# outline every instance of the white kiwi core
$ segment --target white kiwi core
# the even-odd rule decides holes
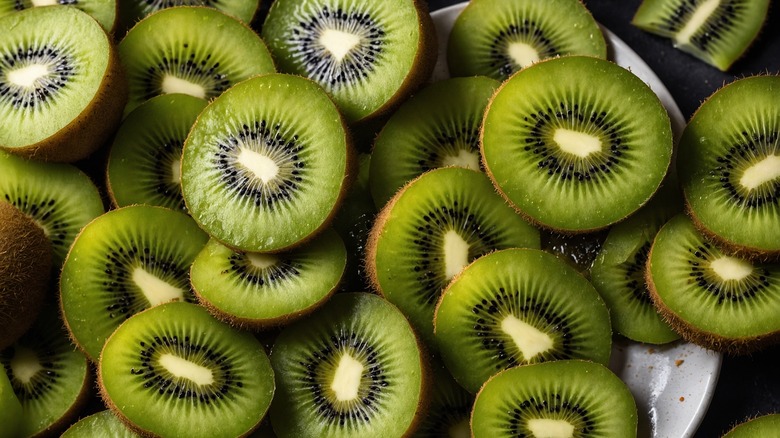
[[[25,384],[29,383],[36,374],[43,369],[38,357],[33,350],[25,347],[16,346],[14,355],[10,361],[10,366],[13,376],[22,383]]]
[[[559,128],[555,130],[553,139],[562,151],[569,153],[581,158],[585,158],[591,154],[601,151],[602,147],[600,139],[594,136],[580,132],[563,128]]]
[[[565,420],[549,419],[529,419],[527,425],[535,438],[568,438],[574,436],[574,426]]]
[[[258,268],[263,269],[270,267],[274,265],[278,262],[278,257],[269,254],[253,253],[246,253],[247,258],[252,265]]]
[[[512,340],[521,352],[525,359],[529,360],[535,356],[548,350],[553,347],[554,343],[552,339],[545,333],[519,319],[513,315],[509,315],[502,320],[501,324],[501,328]]]
[[[509,56],[515,63],[521,67],[526,67],[541,60],[538,53],[531,45],[521,42],[513,42],[508,46],[507,51]]]
[[[247,148],[241,148],[237,158],[237,161],[251,172],[264,183],[267,183],[275,178],[279,172],[279,168],[275,161],[267,156]]]
[[[34,86],[37,80],[49,74],[49,69],[46,65],[40,64],[32,64],[24,67],[11,70],[7,73],[7,78],[9,82],[17,86],[29,88]]]
[[[723,256],[711,262],[710,266],[713,270],[722,280],[726,281],[735,280],[739,281],[745,278],[752,273],[753,269],[752,265],[746,261],[727,256]]]
[[[160,365],[173,375],[180,378],[185,378],[200,386],[210,385],[214,383],[213,374],[211,370],[175,355],[167,353],[160,355],[159,361]]]
[[[447,279],[451,279],[461,271],[469,262],[468,255],[470,246],[455,230],[448,230],[444,236],[443,248],[445,267],[445,275]]]
[[[364,368],[363,364],[353,358],[349,354],[344,353],[340,360],[331,385],[331,389],[333,390],[338,401],[348,401],[357,399]]]
[[[350,33],[334,29],[325,29],[319,37],[320,44],[338,61],[342,61],[351,50],[360,43],[361,39],[360,36]]]
[[[689,44],[692,36],[706,23],[709,18],[716,10],[720,4],[720,0],[707,0],[698,6],[696,10],[688,21],[675,37],[675,43],[678,45],[685,45]]]
[[[441,163],[441,167],[454,166],[480,171],[479,167],[480,159],[479,155],[471,151],[459,149],[457,155],[447,155],[442,158]]]
[[[748,190],[752,190],[764,184],[780,177],[780,156],[776,155],[769,155],[759,162],[751,166],[745,170],[740,180],[740,184]]]
[[[34,7],[46,6],[59,5],[59,2],[56,0],[32,0],[31,2]]]
[[[169,301],[180,300],[184,299],[184,293],[181,289],[170,284],[150,273],[139,266],[134,269],[132,273],[132,279],[144,295],[152,307]]]
[[[166,75],[162,82],[161,88],[164,94],[180,93],[190,95],[198,98],[205,99],[207,96],[205,88],[198,84],[170,75]]]
[[[171,164],[171,182],[178,184],[182,183],[181,182],[181,159],[174,159]]]

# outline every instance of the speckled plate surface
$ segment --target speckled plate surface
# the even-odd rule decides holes
[[[635,397],[639,413],[639,437],[676,437],[683,438],[693,436],[706,412],[715,389],[722,359],[721,355],[689,343],[680,341],[661,346],[654,346],[622,340],[615,340],[610,368],[627,383]],[[670,93],[644,61],[627,45],[607,29],[603,29],[610,49],[610,59],[631,71],[647,83],[659,97],[669,113],[676,137],[680,135],[685,125],[685,119]],[[453,23],[467,3],[459,4],[432,12],[439,40],[439,57],[431,80],[440,80],[449,77],[446,59],[447,42]]]

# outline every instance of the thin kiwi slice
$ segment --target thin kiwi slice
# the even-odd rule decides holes
[[[274,372],[260,342],[249,333],[239,331],[215,319],[202,307],[191,303],[171,302],[146,310],[125,321],[108,340],[101,354],[98,377],[101,395],[109,408],[133,429],[145,435],[203,437],[233,437],[247,435],[259,425],[269,406],[274,393]]]
[[[769,437],[776,433],[780,430],[780,413],[768,414],[755,417],[737,425],[724,435],[722,438],[756,438]]]
[[[145,204],[156,205],[173,209],[184,209],[184,201],[181,195],[181,159],[183,143],[197,117],[207,104],[206,100],[183,94],[170,94],[157,96],[141,104],[126,117],[115,135],[108,160],[107,179],[107,187],[113,203],[120,207],[136,204]]]
[[[604,228],[627,217],[648,201],[660,185],[670,165],[672,150],[672,132],[669,116],[659,99],[643,81],[629,71],[609,61],[585,56],[569,56],[544,61],[522,70],[506,81],[493,97],[485,115],[481,138],[483,164],[496,187],[524,216],[544,227],[568,233],[592,231]]]
[[[757,76],[736,81],[720,89],[704,102],[696,112],[687,126],[679,143],[677,169],[689,212],[700,230],[732,252],[751,258],[780,260],[780,105],[780,76]]]
[[[86,226],[75,240],[63,267],[60,280],[60,300],[65,322],[76,345],[86,353],[91,360],[96,361],[106,340],[123,321],[144,309],[169,301],[196,301],[189,287],[189,267],[207,241],[207,237],[185,213],[159,207],[140,205],[114,210],[99,217]]]
[[[344,272],[347,256],[343,241],[334,230],[325,230],[321,235],[303,246],[288,252],[273,254],[236,252],[212,239],[203,249],[192,264],[190,275],[193,290],[200,301],[215,316],[234,325],[261,328],[284,324],[310,313],[325,302],[336,290]]]
[[[472,0],[456,19],[449,37],[447,58],[450,74],[454,76],[484,75],[503,81],[515,72],[542,60],[565,55],[585,55],[607,59],[607,46],[599,26],[580,0]]]
[[[135,24],[147,16],[163,9],[179,6],[204,6],[216,9],[245,23],[250,23],[255,15],[261,3],[261,0],[120,0],[119,5],[120,36],[122,35]]]
[[[429,169],[454,165],[480,171],[479,132],[485,109],[490,98],[501,83],[486,77],[470,77],[444,80],[428,86],[407,101],[392,115],[376,138],[374,144],[369,182],[372,196],[379,209],[404,185]]]
[[[435,312],[434,327],[437,343],[445,363],[457,381],[467,390],[475,394],[487,379],[500,370],[524,364],[567,359],[587,359],[607,365],[610,357],[612,334],[608,310],[598,293],[584,276],[555,256],[537,249],[507,249],[486,255],[476,260],[453,279],[442,295]]]
[[[453,277],[477,257],[495,250],[516,247],[540,248],[539,231],[514,212],[496,193],[488,178],[478,171],[456,167],[448,167],[429,171],[407,184],[381,211],[372,229],[367,247],[366,266],[373,285],[385,297],[400,308],[430,346],[434,346],[433,331],[434,309],[442,291]]]
[[[522,366],[503,371],[491,378],[482,388],[477,396],[471,418],[474,438],[496,438],[520,436],[549,437],[636,437],[638,420],[636,403],[628,387],[613,373],[601,364],[578,360],[564,360]]]
[[[95,437],[118,438],[140,438],[141,436],[130,429],[114,414],[109,410],[105,410],[88,416],[81,419],[69,427],[61,436],[61,438],[91,438]]]
[[[117,0],[2,0],[0,3],[0,17],[27,9],[40,6],[58,5],[74,7],[83,11],[93,17],[99,23],[106,33],[110,35],[114,29],[117,17]]]
[[[728,70],[734,62],[744,54],[757,36],[768,14],[769,0],[644,0],[632,20],[632,24],[646,31],[672,39],[674,47],[690,54],[723,71]]]
[[[689,218],[681,213],[669,221],[659,232],[655,239],[648,259],[646,275],[652,298],[659,311],[682,337],[690,341],[714,350],[735,354],[747,353],[780,341],[780,321],[777,317],[777,310],[780,306],[780,264],[754,264],[745,259],[725,254],[698,232]]]
[[[309,318],[289,326],[280,333],[272,349],[271,362],[276,372],[278,390],[270,411],[273,429],[279,437],[298,437],[403,436],[413,431],[422,414],[427,381],[424,374],[425,360],[414,332],[408,322],[398,309],[378,296],[365,293],[336,294],[324,307]]]
[[[118,47],[119,55],[127,72],[130,94],[125,111],[126,115],[144,101],[161,94],[182,93],[205,99],[211,99],[219,95],[234,84],[255,75],[275,72],[275,68],[268,49],[258,35],[245,24],[213,8],[189,6],[180,6],[161,10],[148,16],[134,26],[121,41]]]
[[[86,157],[102,145],[118,125],[127,96],[126,86],[114,48],[106,33],[92,17],[75,8],[32,8],[0,18],[0,29],[14,29],[0,34],[0,119],[4,121],[0,127],[0,148],[21,155],[43,160],[72,162]]]
[[[247,80],[235,86],[208,105],[198,118],[185,143],[182,161],[182,190],[187,208],[199,225],[213,237],[231,247],[245,251],[266,252],[285,250],[303,242],[327,226],[347,189],[352,162],[350,140],[342,119],[335,105],[317,84],[305,78],[282,74],[269,74]]]
[[[262,35],[278,63],[280,71],[309,77],[321,85],[333,98],[349,123],[377,117],[395,107],[421,84],[431,73],[436,56],[436,43],[434,29],[424,1],[416,0],[392,0],[361,2],[350,0],[277,0],[272,4],[262,28]]]

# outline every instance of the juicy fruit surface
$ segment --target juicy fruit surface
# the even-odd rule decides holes
[[[86,417],[80,420],[69,428],[62,434],[61,438],[89,438],[101,436],[101,437],[122,438],[138,438],[141,436],[131,430],[115,415],[110,411],[106,410]]]
[[[71,6],[81,10],[91,16],[98,21],[106,33],[110,33],[114,26],[116,19],[116,15],[117,4],[116,0],[59,0],[51,4],[57,4],[65,6]],[[38,6],[40,6],[41,1],[25,0],[15,0],[11,1],[5,1],[0,4],[0,17]]]
[[[239,436],[248,433],[258,425],[268,408],[274,393],[273,371],[261,344],[251,333],[240,332],[213,318],[202,307],[189,303],[173,302],[154,307],[131,318],[121,325],[106,343],[99,366],[99,379],[101,394],[110,409],[142,431],[163,436],[220,437]]]
[[[261,1],[257,0],[125,0],[120,2],[120,14],[122,21],[124,27],[130,27],[140,20],[162,9],[180,6],[203,6],[217,9],[246,23],[250,22],[255,14]]]
[[[525,216],[546,227],[564,231],[600,229],[625,218],[645,203],[658,188],[671,162],[672,135],[669,117],[658,98],[642,80],[616,64],[595,58],[571,56],[541,62],[519,72],[503,84],[488,106],[482,129],[482,152],[485,168],[499,191]],[[548,77],[556,77],[556,82],[547,81]]]
[[[8,375],[4,372],[0,372],[0,424],[3,424],[3,429],[0,433],[0,437],[5,438],[12,438],[16,436],[21,426],[19,419],[22,415],[22,407],[11,385]]]

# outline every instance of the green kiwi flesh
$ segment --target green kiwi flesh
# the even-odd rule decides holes
[[[743,354],[780,341],[780,321],[777,317],[777,310],[780,306],[780,264],[759,264],[724,253],[717,246],[700,234],[687,216],[680,214],[671,219],[659,232],[655,239],[648,259],[646,275],[652,298],[659,311],[675,330],[685,339],[714,350],[735,354]]]
[[[183,144],[194,122],[207,103],[204,99],[178,93],[153,97],[140,105],[125,118],[115,135],[108,160],[107,181],[108,192],[114,204],[119,207],[137,204],[156,205],[173,209],[184,209],[184,201],[181,195],[181,157]]]
[[[287,252],[273,254],[236,252],[212,239],[203,249],[192,264],[190,278],[193,290],[201,303],[215,316],[236,326],[260,328],[284,324],[308,314],[321,305],[335,292],[345,270],[347,255],[343,241],[335,231],[329,229],[302,246]]]
[[[701,105],[684,131],[679,146],[677,169],[689,212],[700,231],[729,250],[750,258],[780,259],[780,107],[777,103],[780,98],[780,76],[756,76],[736,81],[720,89]]]
[[[245,23],[250,23],[257,11],[259,6],[262,2],[259,0],[121,0],[119,5],[121,22],[120,31],[122,35],[137,22],[159,10],[179,6],[204,6],[214,8]]]
[[[99,23],[106,33],[110,35],[114,28],[117,17],[117,0],[52,0],[48,1],[32,0],[2,0],[0,3],[0,17],[34,7],[52,5],[58,5],[74,7],[81,10],[94,18]]]
[[[481,137],[481,150],[485,169],[500,192],[525,216],[541,226],[567,233],[592,231],[604,228],[627,217],[649,200],[665,176],[671,162],[672,134],[669,116],[658,98],[642,80],[627,70],[609,61],[584,56],[568,56],[540,62],[520,71],[504,83],[491,100],[485,115]]]
[[[607,46],[599,26],[580,0],[472,0],[457,18],[450,34],[447,51],[447,58],[450,74],[454,76],[465,76],[484,75],[503,81],[517,71],[541,60],[568,55],[583,55],[607,59]]]
[[[780,430],[780,412],[773,414],[768,414],[756,417],[737,425],[721,438],[759,438],[768,437]]]
[[[105,410],[85,417],[75,423],[62,434],[60,438],[86,438],[99,437],[122,438],[140,438],[141,436],[130,429],[114,414],[109,410]]]
[[[632,20],[632,24],[646,31],[672,39],[674,47],[688,53],[721,70],[725,71],[746,52],[758,34],[768,14],[769,0],[644,0]]]
[[[162,436],[215,437],[232,437],[246,435],[259,425],[269,406],[275,390],[273,370],[260,342],[250,333],[239,331],[215,319],[202,306],[181,302],[170,302],[149,309],[134,316],[123,323],[108,340],[102,350],[98,376],[101,395],[107,406],[129,426],[140,433]]]
[[[277,393],[270,410],[272,427],[279,437],[297,437],[404,436],[412,431],[422,415],[426,384],[423,357],[414,332],[405,317],[390,303],[375,295],[364,293],[344,293],[335,295],[325,306],[309,318],[285,328],[279,335],[272,349],[271,362],[277,374]]]
[[[578,360],[564,360],[520,366],[500,372],[489,380],[478,393],[472,413],[471,421],[474,438],[494,438],[520,436],[551,437],[636,437],[638,420],[636,401],[626,384],[602,364]]]
[[[486,77],[469,77],[448,79],[429,85],[404,103],[389,119],[374,141],[369,182],[372,196],[377,207],[381,208],[404,184],[431,169],[453,165],[480,170],[479,131],[485,108],[490,98],[501,83]]]
[[[262,252],[281,251],[302,243],[327,226],[347,190],[353,160],[349,136],[336,106],[315,82],[296,76],[281,74],[271,74],[253,78],[238,84],[210,103],[198,118],[185,143],[182,161],[182,190],[188,211],[203,229],[227,246],[244,251]]]
[[[500,370],[524,364],[569,359],[586,359],[606,365],[610,359],[612,334],[608,309],[597,292],[584,276],[555,256],[537,249],[509,249],[491,253],[476,260],[453,279],[443,293],[436,309],[434,323],[435,335],[443,360],[457,381],[467,390],[475,394],[486,380]]]
[[[0,431],[0,438],[14,438],[18,436],[18,432],[21,427],[20,419],[23,413],[21,404],[14,391],[8,376],[4,370],[0,374],[0,423],[3,427]]]
[[[137,205],[114,210],[101,216],[86,226],[76,239],[63,266],[60,283],[60,300],[65,322],[76,345],[86,353],[91,360],[96,361],[106,340],[119,325],[134,314],[152,306],[174,300],[195,302],[195,298],[191,292],[188,275],[190,266],[207,241],[207,237],[188,216],[180,212],[160,207]]]

